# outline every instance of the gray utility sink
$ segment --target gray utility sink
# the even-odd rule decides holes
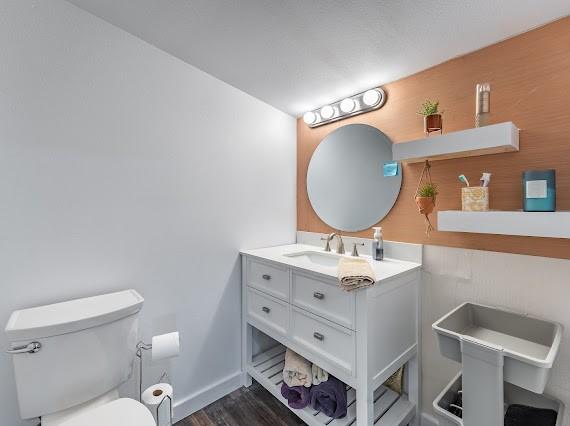
[[[464,303],[437,321],[432,326],[437,335],[440,349],[442,355],[458,362],[462,362],[461,341],[468,340],[492,348],[504,354],[504,380],[513,384],[537,393],[543,393],[549,373],[559,349],[562,333],[562,326],[558,323],[531,317],[526,315],[492,307],[470,303]]]

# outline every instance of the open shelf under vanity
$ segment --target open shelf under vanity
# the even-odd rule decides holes
[[[283,370],[286,347],[280,344],[254,357],[252,363],[248,368],[248,373],[280,401],[287,406],[287,400],[282,397],[280,390],[283,379]],[[415,411],[415,404],[409,401],[405,394],[400,395],[385,386],[381,386],[374,391],[374,425],[382,426],[395,425],[405,425],[413,418]],[[348,426],[356,424],[356,390],[347,385],[347,397],[348,405],[347,416],[341,419],[333,419],[310,407],[298,410],[288,407],[299,417],[310,426],[326,425],[331,426]]]

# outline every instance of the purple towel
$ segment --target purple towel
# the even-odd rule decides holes
[[[310,391],[311,395],[311,405],[314,409],[322,412],[326,415],[335,419],[345,417],[347,413],[347,393],[345,384],[335,377],[329,375],[329,379],[327,381],[312,387]]]
[[[302,409],[308,406],[310,402],[311,398],[311,393],[308,387],[302,386],[289,387],[283,381],[281,391],[282,396],[288,400],[288,404],[291,408],[298,409]]]

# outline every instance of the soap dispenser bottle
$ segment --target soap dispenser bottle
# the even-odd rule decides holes
[[[372,245],[372,257],[376,260],[380,261],[383,260],[384,254],[383,242],[382,231],[382,227],[373,227],[374,231],[375,229]]]

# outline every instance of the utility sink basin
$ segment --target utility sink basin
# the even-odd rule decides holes
[[[301,251],[299,252],[287,253],[283,255],[291,258],[296,258],[303,261],[316,265],[328,267],[337,267],[341,256],[337,254],[327,252],[309,251]]]

